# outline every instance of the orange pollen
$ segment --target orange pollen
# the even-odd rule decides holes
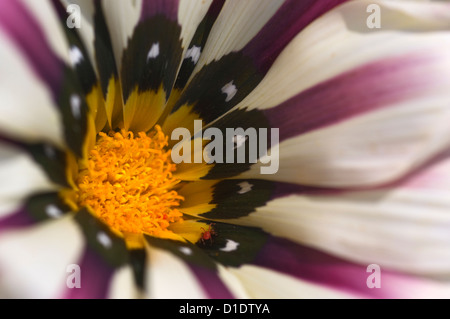
[[[170,223],[181,221],[182,214],[176,208],[184,198],[172,189],[179,181],[172,176],[177,166],[171,162],[170,151],[164,150],[169,141],[158,125],[147,135],[141,131],[136,138],[133,133],[124,130],[120,132],[100,133],[95,146],[90,153],[87,168],[80,170],[77,182],[79,190],[77,198],[79,206],[90,207],[97,217],[115,230],[124,233],[144,233],[157,236],[162,232],[166,231]]]

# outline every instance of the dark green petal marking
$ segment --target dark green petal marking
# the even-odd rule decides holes
[[[180,90],[184,88],[191,75],[194,70],[203,49],[206,43],[211,30],[224,4],[225,0],[214,0],[209,9],[207,13],[203,19],[200,23],[189,45],[187,52],[185,56],[175,84],[175,89]]]
[[[100,1],[95,1],[94,27],[95,35],[94,43],[95,53],[95,57],[103,93],[106,98],[107,95],[108,86],[111,78],[118,78],[118,74],[110,35],[106,22],[103,10]]]
[[[142,22],[137,25],[126,49],[123,54],[121,76],[122,80],[124,101],[126,102],[128,98],[137,85],[139,92],[144,92],[149,90],[157,92],[162,83],[167,99],[172,89],[182,57],[181,34],[181,27],[175,22],[162,15],[157,15]]]
[[[124,240],[113,233],[108,226],[104,224],[95,217],[89,213],[86,209],[82,209],[75,215],[75,219],[80,226],[85,236],[88,246],[104,259],[109,265],[118,268],[125,265],[129,260],[129,255]]]
[[[199,215],[202,217],[209,219],[232,219],[246,216],[255,211],[256,208],[263,206],[270,200],[275,187],[273,182],[261,180],[224,180],[213,186],[213,199],[209,204],[216,204],[216,207],[209,212]]]
[[[197,244],[198,247],[216,261],[225,266],[238,267],[244,264],[250,263],[254,260],[269,237],[268,234],[257,228],[246,227],[222,223],[202,222],[205,223],[205,229],[208,229],[210,224],[215,234],[211,243],[208,241],[204,243],[200,241]]]
[[[267,129],[267,137],[268,141],[266,145],[271,146],[270,135],[270,126],[268,121],[262,112],[258,110],[247,111],[242,109],[238,109],[231,112],[212,124],[212,126],[221,130],[224,137],[223,146],[223,152],[224,156],[223,163],[216,163],[203,179],[211,180],[212,179],[222,179],[238,175],[248,170],[253,164],[250,162],[249,153],[251,139],[247,139],[240,147],[245,148],[246,154],[246,158],[245,163],[236,163],[237,155],[237,149],[234,150],[235,163],[227,163],[225,158],[227,145],[226,136],[226,128],[242,128],[244,131],[250,128],[256,128],[258,139],[256,145],[259,145],[260,134],[258,133],[260,129]],[[259,153],[259,146],[258,147],[258,155]]]
[[[57,193],[43,193],[41,194],[37,194],[32,196],[26,201],[25,208],[26,211],[35,221],[40,222],[50,219],[59,218],[63,216],[69,212],[71,212],[71,208],[65,204],[61,199]]]
[[[133,249],[129,251],[129,262],[133,271],[135,284],[138,287],[143,291],[145,288],[145,267],[146,263],[147,255],[146,251],[143,249]]]
[[[168,251],[183,260],[189,264],[198,266],[214,270],[216,269],[215,263],[198,247],[190,243],[185,243],[178,241],[153,237],[149,236],[145,236],[145,238],[150,245],[155,247],[161,249]]]
[[[66,68],[64,74],[65,74],[58,102],[63,120],[65,138],[69,146],[79,158],[83,156],[83,147],[87,131],[87,118],[88,108],[83,91],[73,70],[67,67]]]
[[[262,80],[262,76],[255,67],[251,59],[244,56],[240,53],[231,53],[216,61],[214,61],[202,68],[194,77],[182,95],[172,111],[172,113],[176,112],[180,107],[186,104],[191,105],[195,105],[191,111],[197,114],[208,124],[225,113],[245,98],[257,85]],[[226,89],[233,88],[232,91]]]
[[[50,144],[30,144],[32,145],[27,145],[23,148],[28,151],[36,162],[40,165],[52,182],[65,187],[70,187],[67,181],[66,168],[66,154],[54,146]]]

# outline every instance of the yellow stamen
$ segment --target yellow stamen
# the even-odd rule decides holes
[[[167,227],[172,223],[181,221],[182,214],[176,208],[184,198],[172,189],[179,181],[171,175],[176,170],[176,165],[171,162],[170,151],[164,150],[169,141],[158,125],[147,135],[141,131],[136,138],[133,133],[124,130],[120,132],[100,133],[95,146],[91,151],[88,162],[88,167],[80,171],[77,182],[79,190],[77,201],[79,206],[89,206],[98,218],[110,226],[113,230],[125,233],[144,233],[155,236],[168,232]]]

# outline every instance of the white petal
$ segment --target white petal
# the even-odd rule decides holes
[[[68,266],[78,262],[83,246],[83,237],[79,228],[71,217],[47,223],[25,230],[8,232],[0,234],[0,289],[7,297],[16,298],[57,298],[66,288],[67,278],[71,273],[66,271]]]
[[[442,51],[448,51],[444,42],[448,43],[450,35],[450,11],[448,3],[438,2],[415,3],[410,1],[350,1],[334,9],[315,21],[293,39],[278,58],[261,83],[250,95],[237,106],[264,109],[275,106],[305,90],[312,87],[345,71],[353,69],[370,62],[386,59],[410,53]],[[366,22],[370,15],[366,10],[370,4],[378,4],[381,9],[382,25],[380,29],[371,29],[367,27]]]
[[[336,290],[317,285],[288,276],[283,274],[259,267],[250,265],[246,265],[236,269],[233,268],[229,271],[239,278],[251,298],[256,299],[311,299],[318,298],[322,299],[347,298],[354,298],[355,296]]]
[[[56,14],[52,6],[50,1],[21,0],[37,21],[42,29],[50,46],[60,59],[66,62],[66,63],[70,63],[69,54],[69,49],[67,41],[59,19]]]
[[[40,191],[47,191],[55,189],[55,185],[49,181],[45,174],[35,162],[31,159],[29,155],[14,148],[0,143],[0,182],[0,202],[4,203],[5,202],[15,203],[19,202],[32,193]]]
[[[136,288],[133,272],[130,266],[126,266],[116,271],[113,276],[112,281],[110,286],[108,299],[134,299],[139,297],[139,293]]]
[[[89,55],[89,58],[95,69],[96,65],[95,61],[94,38],[94,21],[93,23],[94,15],[94,3],[89,0],[59,0],[67,7],[74,4],[79,6],[81,10],[81,27],[77,31],[81,38]],[[71,59],[73,65],[75,60]]]
[[[288,238],[299,243],[311,246],[348,260],[368,265],[374,263],[392,269],[414,274],[436,276],[450,276],[450,197],[449,190],[443,191],[403,188],[395,190],[385,190],[357,192],[333,196],[309,196],[293,195],[271,201],[264,207],[259,208],[247,217],[234,221],[240,224],[260,227],[275,235]]]
[[[148,246],[148,251],[149,255],[147,265],[147,288],[149,292],[149,298],[154,299],[205,299],[207,297],[197,278],[188,267],[187,265],[178,258],[166,251]]]
[[[277,174],[263,176],[268,179],[309,185],[341,187],[377,185],[396,180],[428,159],[450,146],[450,107],[450,96],[447,92],[444,84],[440,83],[431,92],[427,92],[422,96],[399,102],[388,108],[356,117],[341,123],[289,139],[281,143],[279,149],[279,169]],[[260,178],[260,164],[258,164],[239,178]],[[444,63],[441,68],[446,68]],[[436,65],[436,71],[440,67]]]
[[[102,2],[106,22],[109,28],[110,35],[117,67],[120,71],[123,50],[127,47],[128,41],[131,37],[140,17],[142,4],[142,0],[108,0]]]
[[[200,70],[205,65],[215,60],[219,60],[222,56],[234,51],[238,51],[244,47],[264,26],[281,6],[285,0],[248,0],[244,1],[236,0],[227,0],[212,29],[206,45],[194,72],[194,74]]]
[[[138,24],[141,12],[142,0],[129,0],[125,1],[121,0],[108,0],[103,3],[103,7],[105,14],[105,18],[109,27],[112,42],[118,70],[121,70],[122,53],[132,35],[137,24]],[[181,0],[179,4],[178,13],[178,21],[182,28],[181,33],[182,45],[185,53],[198,26],[206,14],[212,1],[212,0],[201,1]]]
[[[45,140],[50,141],[58,145],[64,145],[61,119],[56,106],[53,101],[48,87],[44,84],[40,80],[31,69],[24,56],[20,51],[0,29],[0,41],[2,48],[0,51],[0,88],[0,133],[5,135],[19,138],[28,141]]]
[[[251,298],[246,288],[236,275],[234,274],[233,269],[234,268],[226,268],[220,265],[218,265],[219,275],[220,278],[224,283],[230,291],[235,298],[240,299],[246,299]]]
[[[196,31],[198,26],[202,20],[205,16],[212,2],[212,0],[201,1],[181,0],[179,6],[178,16],[178,20],[182,28],[181,35],[182,41],[182,45],[185,50],[186,51]]]

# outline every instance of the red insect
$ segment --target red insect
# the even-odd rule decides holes
[[[214,223],[210,223],[209,226],[208,230],[206,230],[202,227],[201,226],[201,230],[203,230],[200,240],[204,246],[205,245],[208,240],[210,245],[213,243],[213,239],[212,237],[217,235],[217,234],[212,227],[213,224],[214,226]]]

